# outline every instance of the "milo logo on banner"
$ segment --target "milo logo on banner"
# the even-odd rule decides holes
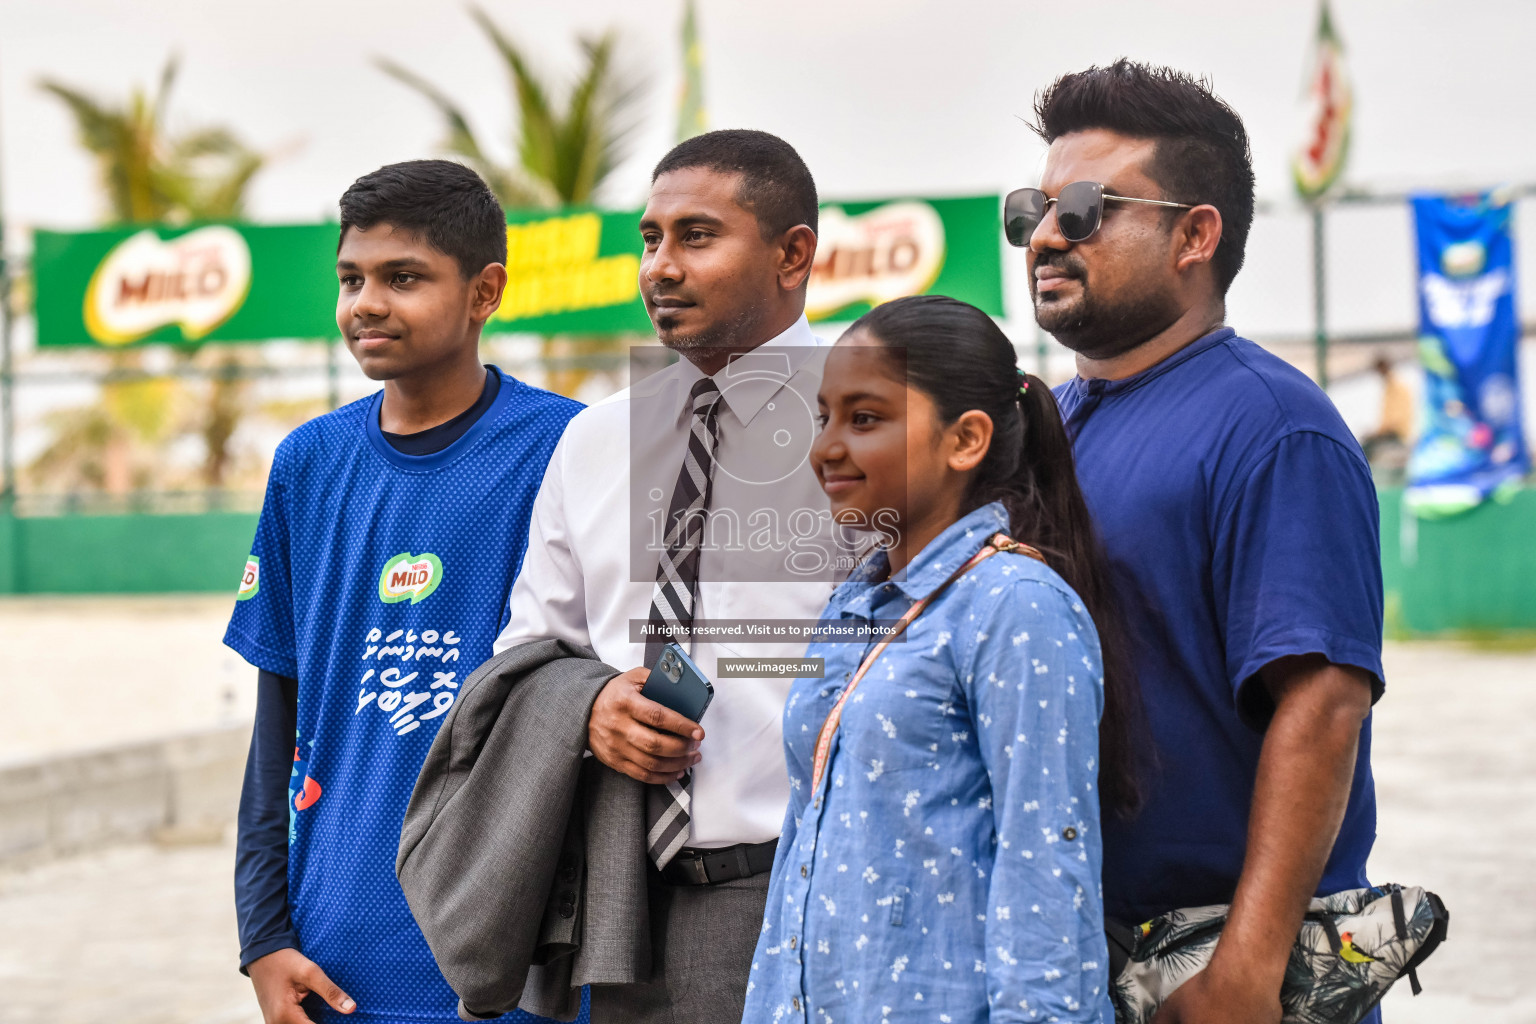
[[[247,558],[243,572],[240,585],[236,595],[237,601],[243,601],[255,597],[259,591],[259,558],[253,555]]]
[[[137,341],[168,325],[179,325],[185,340],[201,339],[230,318],[245,302],[251,283],[251,255],[246,240],[233,228],[215,225],[198,229],[165,242],[151,229],[142,230],[115,246],[100,263],[90,281],[84,299],[84,323],[91,337],[102,344],[119,345]]]
[[[443,578],[443,565],[436,555],[429,553],[418,555],[402,553],[391,558],[385,563],[379,579],[379,598],[386,603],[396,603],[409,599],[413,605],[424,600],[436,590]]]
[[[924,293],[936,280],[945,260],[946,242],[944,222],[933,206],[922,201],[897,201],[851,216],[837,206],[824,207],[820,214],[819,242],[807,292],[806,311],[812,319],[827,317],[854,303],[866,302],[872,306],[900,297]]]

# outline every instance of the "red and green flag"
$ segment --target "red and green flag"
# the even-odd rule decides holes
[[[1339,179],[1347,157],[1350,137],[1353,103],[1352,90],[1343,59],[1343,45],[1334,27],[1327,0],[1322,1],[1312,63],[1305,90],[1302,138],[1292,160],[1293,177],[1298,193],[1306,200],[1317,199]]]

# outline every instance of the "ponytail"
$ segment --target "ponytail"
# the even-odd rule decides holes
[[[904,354],[906,384],[929,396],[946,425],[971,409],[986,412],[993,422],[992,444],[978,467],[961,510],[967,512],[996,500],[1008,511],[1011,536],[1036,548],[1081,598],[1100,635],[1106,702],[1100,725],[1100,799],[1103,810],[1127,819],[1139,811],[1143,798],[1138,740],[1142,710],[1108,562],[1076,477],[1073,453],[1055,399],[1044,382],[1017,369],[1014,348],[992,319],[976,307],[942,296],[915,296],[882,304],[858,320],[849,330],[861,330],[886,347]]]
[[[1106,691],[1104,712],[1100,724],[1100,791],[1103,808],[1127,819],[1139,810],[1144,797],[1138,767],[1139,735],[1145,735],[1140,694],[1130,661],[1127,637],[1106,555],[1077,479],[1072,448],[1054,395],[1040,378],[1019,372],[1025,383],[1018,396],[1022,424],[1020,453],[1013,470],[990,484],[994,497],[1007,507],[1014,535],[1036,546],[1082,599],[1099,633]]]

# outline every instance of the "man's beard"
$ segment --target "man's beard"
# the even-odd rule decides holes
[[[673,331],[669,332],[664,328],[665,317],[658,317],[657,334],[663,345],[671,350],[682,353],[712,349],[731,349],[745,347],[765,318],[762,310],[757,307],[751,307],[726,320],[710,325],[691,333]]]
[[[1098,360],[1110,359],[1135,349],[1157,335],[1178,319],[1179,311],[1174,296],[1150,284],[1110,298],[1097,298],[1088,288],[1085,268],[1071,253],[1053,252],[1036,257],[1035,266],[1052,266],[1078,283],[1079,295],[1070,299],[1051,299],[1041,304],[1035,281],[1031,275],[1031,290],[1037,324],[1063,345],[1088,358]]]

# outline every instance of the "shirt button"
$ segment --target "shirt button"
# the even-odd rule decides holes
[[[802,878],[808,877],[808,865],[802,864],[800,868],[800,874]]]
[[[792,1007],[795,1011],[799,1011],[801,1007],[800,999],[797,997],[792,997]]]
[[[797,948],[798,941],[796,936],[791,936],[789,940],[789,946],[792,950]]]
[[[1078,834],[1075,828],[1069,826],[1062,831],[1062,838],[1067,841],[1071,841],[1076,839]]]

